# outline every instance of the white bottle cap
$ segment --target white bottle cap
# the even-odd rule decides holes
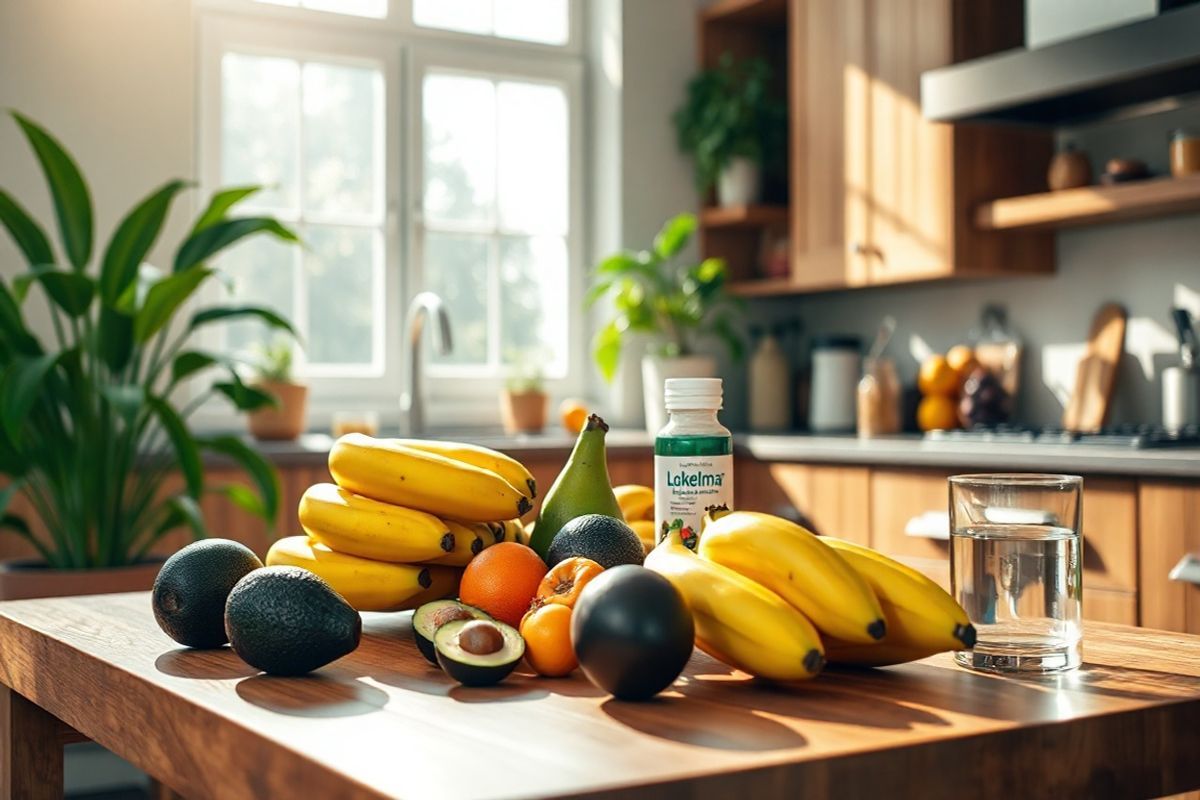
[[[722,408],[723,389],[721,378],[668,378],[665,382],[665,406],[667,410],[709,409],[718,410]]]

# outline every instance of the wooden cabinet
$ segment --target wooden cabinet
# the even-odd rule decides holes
[[[1141,534],[1139,574],[1139,599],[1141,625],[1154,628],[1200,634],[1200,584],[1171,580],[1168,574],[1187,553],[1200,553],[1200,485],[1145,481],[1140,484],[1139,509],[1139,527]]]
[[[863,467],[832,466],[760,462],[743,458],[736,461],[735,484],[735,503],[739,508],[769,512],[808,523],[819,533],[840,537],[863,544],[869,544],[868,486],[869,470]]]

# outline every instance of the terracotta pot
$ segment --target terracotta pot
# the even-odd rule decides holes
[[[250,413],[248,417],[249,428],[252,435],[258,440],[295,440],[306,430],[307,414],[307,399],[308,389],[307,385],[272,381],[259,381],[254,384],[256,388],[271,393],[278,399],[279,405],[275,408],[266,408]]]
[[[501,395],[501,411],[504,427],[507,433],[540,433],[545,426],[548,404],[548,396],[545,392],[533,391],[515,393],[505,390]]]
[[[113,593],[150,590],[164,559],[150,559],[133,566],[113,568],[65,570],[48,568],[43,562],[33,559],[0,560],[0,600],[26,599]]]

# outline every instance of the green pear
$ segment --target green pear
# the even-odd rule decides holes
[[[577,517],[589,514],[601,514],[623,520],[623,515],[612,489],[606,462],[605,435],[610,427],[598,416],[592,413],[588,418],[565,466],[555,480],[544,500],[529,544],[544,560],[555,536],[566,523]]]

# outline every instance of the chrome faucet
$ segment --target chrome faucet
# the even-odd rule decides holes
[[[437,294],[425,290],[414,297],[407,310],[405,320],[409,349],[406,373],[400,402],[401,406],[400,428],[402,437],[420,434],[424,429],[424,402],[421,387],[421,340],[427,318],[432,317],[436,320],[433,330],[433,344],[439,356],[449,354],[452,350],[451,326],[443,301]]]

